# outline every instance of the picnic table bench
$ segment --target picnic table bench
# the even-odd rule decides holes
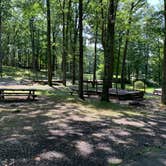
[[[118,97],[119,100],[143,100],[144,94],[144,92],[142,91],[131,91],[119,89],[111,88],[109,90],[109,95],[112,96]]]
[[[98,94],[96,91],[92,90],[85,90],[83,91],[84,95],[89,95],[87,96],[91,95],[95,95]],[[79,89],[75,87],[70,87],[69,93],[72,95],[74,94],[78,94],[79,93]]]
[[[35,95],[36,89],[28,88],[0,88],[0,100],[4,100],[6,96],[11,96],[15,97],[22,96],[27,96],[27,99],[30,100],[35,100],[35,97],[37,97],[36,93]]]
[[[130,91],[118,89],[112,88],[110,88],[109,91],[109,96],[111,97],[115,97],[119,99],[120,100],[143,100],[144,96],[144,92],[142,91]],[[94,90],[84,90],[83,94],[87,96],[96,95],[101,96],[102,92],[101,90],[96,91]],[[79,90],[78,87],[69,87],[70,89],[70,91],[69,91],[72,96],[75,92],[76,93],[78,94]]]

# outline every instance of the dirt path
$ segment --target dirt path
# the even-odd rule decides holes
[[[114,107],[105,109],[101,107],[99,108],[92,104],[78,102],[76,103],[72,101],[74,100],[62,101],[45,97],[40,97],[38,101],[34,102],[8,103],[0,103],[0,166],[22,166],[20,165],[29,166],[94,166],[108,166],[132,160],[136,160],[145,153],[154,149],[160,150],[166,143],[166,112],[164,107],[160,106],[158,99],[146,102],[147,108],[134,108]]]

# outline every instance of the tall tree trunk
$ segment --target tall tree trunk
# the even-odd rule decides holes
[[[121,89],[125,89],[125,83],[126,69],[126,61],[127,57],[128,45],[129,42],[130,28],[132,20],[132,18],[133,10],[135,6],[134,1],[133,3],[132,1],[131,6],[129,13],[128,26],[128,28],[126,32],[126,37],[124,49],[123,56],[122,66],[121,77]]]
[[[38,29],[37,34],[37,43],[36,50],[36,54],[35,67],[38,72],[40,69],[39,65],[39,61],[40,47],[40,32]]]
[[[54,44],[52,48],[53,48],[53,52],[52,63],[52,70],[54,76],[55,70],[56,66],[55,68],[56,62],[56,46],[55,45],[56,41],[55,32],[52,33],[53,42]]]
[[[127,77],[128,75],[128,80],[130,83],[131,79],[131,73],[130,64],[128,64],[127,68],[128,68],[127,72],[128,70]]]
[[[79,97],[82,99],[84,99],[83,90],[83,0],[79,0]]]
[[[148,74],[149,60],[149,46],[145,46],[145,61],[146,59],[145,64],[145,82],[148,78]]]
[[[76,52],[77,48],[76,50],[77,46],[78,34],[78,11],[76,8],[76,14],[74,22],[74,35],[72,48],[73,52],[72,63],[72,83],[74,86],[76,79]]]
[[[163,66],[162,81],[162,96],[161,100],[163,104],[166,104],[166,0],[164,0],[164,13],[165,27],[165,32],[164,47],[164,53],[163,62]]]
[[[69,0],[67,9],[67,13],[66,20],[67,18],[66,23],[66,29],[64,30],[66,30],[65,34],[66,34],[65,46],[66,54],[67,58],[66,56],[67,59],[70,50],[69,47],[69,31],[71,27],[70,25],[71,19],[71,0]]]
[[[117,59],[116,72],[116,90],[118,87],[117,86],[118,82],[119,70],[120,63],[121,51],[122,37],[121,33],[119,33],[119,37],[118,46],[118,55]]]
[[[126,63],[127,53],[128,45],[129,39],[128,41],[129,34],[129,30],[127,30],[126,37],[125,45],[124,50],[123,59],[122,64],[121,79],[121,89],[125,89],[125,82],[126,68]]]
[[[65,28],[66,30],[65,19],[65,0],[63,0],[63,15],[62,13],[63,21],[63,47],[62,60],[62,64],[63,78],[63,85],[66,86],[66,59],[67,55],[66,48],[66,36],[65,31],[66,33]]]
[[[1,11],[2,7],[2,1],[0,0],[0,74],[2,78],[2,61],[3,57],[2,44],[2,9]]]
[[[109,88],[112,87],[113,70],[114,60],[114,44],[115,26],[115,20],[116,16],[117,2],[114,0],[110,0],[109,3],[109,8],[107,22],[108,20],[106,39],[104,49],[104,72],[103,87],[102,96],[101,100],[104,101],[109,101]]]
[[[97,46],[98,32],[98,21],[97,23],[95,33],[95,39],[94,52],[94,60],[93,73],[93,88],[95,86],[96,76],[97,62]]]
[[[158,65],[158,82],[161,87],[161,61],[160,52],[160,48],[158,54],[159,54],[158,57],[158,62],[159,60]]]
[[[50,0],[47,0],[47,50],[48,64],[48,85],[51,86],[52,86],[52,70],[51,55],[51,23],[50,8]]]
[[[161,85],[161,71],[162,73],[161,69],[162,71],[161,66],[162,68],[161,62],[161,58],[160,47],[160,43],[158,39],[158,82],[160,87]]]
[[[34,29],[34,18],[31,18],[30,21],[30,25],[31,39],[32,55],[32,68],[35,73],[36,69],[36,63],[35,65],[36,60],[35,49],[35,36],[34,32],[35,34]]]

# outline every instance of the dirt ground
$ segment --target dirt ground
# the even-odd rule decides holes
[[[66,166],[113,166],[136,160],[149,151],[160,151],[166,144],[166,108],[160,105],[159,99],[149,99],[145,101],[145,107],[118,107],[114,106],[106,109],[101,107],[99,108],[95,105],[73,100],[57,100],[56,98],[40,96],[37,101],[31,102],[10,102],[0,103],[0,166]]]

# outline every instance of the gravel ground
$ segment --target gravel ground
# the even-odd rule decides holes
[[[132,160],[136,160],[143,154],[152,149],[161,149],[166,143],[166,115],[165,108],[159,105],[159,99],[147,100],[145,108],[130,108],[130,113],[125,110],[117,110],[113,108],[114,115],[109,114],[109,109],[104,111],[97,108],[96,107],[94,112],[87,106],[79,103],[58,101],[47,97],[40,97],[36,102],[0,103],[0,166],[52,166],[109,166],[112,164],[117,164]]]

